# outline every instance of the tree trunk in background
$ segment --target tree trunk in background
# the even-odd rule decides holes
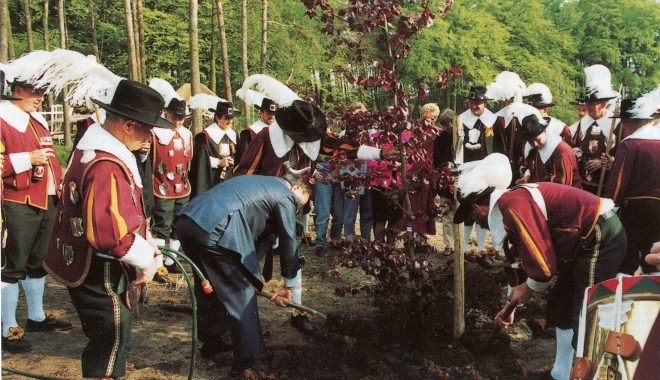
[[[43,11],[42,24],[43,32],[44,50],[49,51],[49,36],[48,25],[49,25],[48,21],[49,9],[49,0],[44,0]],[[48,93],[46,100],[48,110],[51,110],[53,105],[53,97],[51,93]],[[51,117],[51,121],[53,117],[51,114],[50,119]]]
[[[67,48],[67,35],[65,17],[65,9],[64,0],[59,0],[58,7],[58,13],[60,37],[60,48],[65,49]],[[71,129],[71,124],[69,115],[70,111],[70,106],[68,102],[64,101],[63,104],[63,112],[62,125],[63,129],[65,146],[70,147],[72,146]],[[68,93],[68,87],[65,87],[62,92],[62,98],[66,100]]]
[[[216,0],[216,4],[218,11],[219,39],[220,39],[222,59],[223,63],[223,73],[225,89],[225,99],[232,102],[232,95],[230,77],[227,43],[225,29],[224,14],[222,4],[222,0]]]
[[[13,41],[13,35],[11,25],[11,21],[9,16],[8,3],[6,0],[4,0],[3,11],[4,15],[2,19],[4,26],[3,31],[6,35],[7,48],[3,50],[3,54],[7,54],[6,61],[15,59],[15,55]]]
[[[143,14],[142,0],[135,0],[136,6],[136,18],[138,34],[137,47],[139,69],[138,71],[140,75],[142,82],[146,83],[147,79],[146,71],[145,40],[145,28]]]
[[[216,94],[217,94],[216,90],[217,86],[217,72],[215,52],[215,28],[216,22],[215,13],[215,9],[212,9],[211,30],[210,39],[211,37],[210,46],[210,83],[209,83],[211,91]]]
[[[129,67],[130,79],[134,80],[138,80],[137,62],[137,58],[135,42],[136,41],[135,36],[133,25],[133,18],[131,4],[131,0],[124,0],[125,19],[128,47],[128,59]]]
[[[95,23],[94,8],[94,0],[88,0],[88,6],[90,18],[90,22],[92,38],[92,45],[94,54],[98,63],[100,60],[98,45],[97,35]]]
[[[191,96],[195,95],[201,92],[200,79],[199,51],[198,40],[198,5],[197,0],[190,0],[189,31],[191,82]],[[194,136],[202,130],[202,111],[196,108],[193,112],[192,125],[191,129]]]
[[[267,41],[267,30],[268,26],[267,21],[268,21],[267,16],[268,0],[262,0],[262,32],[261,55],[261,68],[260,73],[265,75],[266,71],[266,63]]]
[[[0,28],[0,63],[7,63],[9,56],[8,51],[9,35],[8,31],[9,25],[3,21],[8,19],[8,5],[7,0],[0,0],[0,20],[3,20],[2,25]]]
[[[32,33],[31,11],[30,8],[30,0],[24,0],[25,24],[26,22],[26,35],[28,46],[28,50],[29,52],[34,51],[34,47]]]
[[[243,81],[249,76],[248,65],[248,57],[247,50],[248,36],[247,13],[247,0],[242,0],[242,9],[241,13],[242,27],[242,67]],[[251,110],[247,103],[244,103],[245,123],[244,128],[251,124],[250,123]]]

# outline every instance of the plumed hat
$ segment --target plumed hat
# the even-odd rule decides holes
[[[546,129],[548,125],[548,121],[544,119],[537,108],[527,104],[511,104],[507,110],[507,116],[511,119],[516,119],[518,123],[515,132],[515,139],[521,141],[529,141],[534,139]]]
[[[460,204],[454,216],[454,223],[464,223],[469,217],[473,204],[490,195],[495,189],[504,190],[510,185],[512,178],[512,172],[509,160],[505,155],[498,153],[492,153],[482,160],[469,162],[459,166],[458,171],[460,172],[456,187],[458,191],[458,197]]]
[[[655,119],[660,118],[660,86],[654,90],[645,94],[636,100],[632,99],[623,99],[621,103],[619,116],[613,116],[624,119]]]
[[[19,100],[21,99],[10,96],[5,95],[5,89],[6,85],[5,80],[5,75],[4,71],[0,70],[0,100]]]
[[[92,98],[92,100],[107,111],[111,112],[149,126],[170,129],[175,128],[174,125],[160,116],[164,107],[165,103],[161,95],[155,90],[145,84],[130,80],[124,79],[119,82],[116,88],[111,103],[107,104]]]
[[[174,114],[180,117],[184,117],[190,114],[190,112],[184,99],[177,93],[169,82],[160,78],[152,78],[149,82],[149,86],[157,91],[163,98],[166,105],[165,110]]]
[[[473,100],[482,101],[493,100],[486,95],[487,90],[485,86],[484,86],[472,86],[466,99]]]
[[[24,87],[48,91],[48,84],[44,77],[42,69],[53,53],[43,50],[35,50],[3,65],[2,69],[5,73],[7,83],[12,86],[18,85]]]
[[[518,103],[522,102],[522,98],[526,87],[525,83],[521,80],[518,74],[508,71],[504,71],[497,75],[494,82],[490,83],[487,87],[486,97],[494,98],[494,100],[505,101],[514,98],[514,102]]]
[[[218,116],[234,117],[237,114],[241,113],[233,107],[233,103],[225,99],[217,97],[217,96],[201,93],[191,97],[189,103],[189,107],[193,109],[204,109]]]
[[[585,88],[586,86],[585,97],[585,101],[602,100],[606,100],[618,98],[620,94],[612,89],[611,76],[610,70],[606,67],[600,64],[596,64],[585,68],[584,70],[586,78]]]
[[[584,105],[586,104],[585,99],[585,93],[580,93],[575,99],[574,101],[570,101],[569,104],[577,106],[580,105]]]
[[[539,108],[543,108],[550,107],[554,106],[552,95],[550,90],[545,84],[541,83],[532,83],[527,89],[524,97],[526,98],[528,103],[534,107]]]
[[[264,97],[271,99],[277,106],[275,114],[275,121],[285,134],[298,142],[312,142],[320,139],[326,134],[327,122],[324,113],[317,107],[299,98],[297,94],[287,86],[275,79],[264,74],[255,74],[248,77],[244,82],[242,88],[237,91],[237,96],[248,103],[257,104],[258,95],[252,92],[262,93]]]

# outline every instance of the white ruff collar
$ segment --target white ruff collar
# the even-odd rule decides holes
[[[660,140],[660,124],[654,124],[650,123],[638,129],[630,135],[623,140],[629,139],[633,139],[656,140]]]
[[[559,144],[563,140],[560,135],[547,131],[547,142],[542,148],[538,150],[539,156],[544,165],[552,155],[556,148]],[[524,154],[526,158],[532,148],[531,144],[527,142],[525,145],[525,149]]]
[[[185,127],[181,126],[181,127],[174,129],[160,128],[154,127],[153,130],[154,134],[157,136],[158,140],[161,145],[168,145],[177,132],[180,135],[186,148],[189,148],[191,132]]]
[[[2,119],[19,132],[24,133],[27,129],[30,117],[31,116],[38,121],[41,126],[45,129],[49,129],[47,121],[40,113],[36,112],[28,113],[23,111],[9,101],[2,101],[0,104],[0,114]]]
[[[594,120],[591,116],[587,115],[582,118],[580,122],[581,136],[581,140],[585,139],[587,129],[595,122],[597,123],[600,128],[601,132],[606,138],[609,136],[609,132],[612,126],[612,120],[613,112],[607,109],[605,116],[597,120]],[[615,122],[615,128],[617,123]]]
[[[106,152],[118,158],[128,167],[132,174],[136,185],[140,188],[143,187],[139,171],[137,165],[135,157],[131,151],[120,141],[115,137],[104,129],[100,124],[96,123],[90,126],[79,142],[75,149],[85,151],[81,159],[81,163],[87,163],[94,159],[96,155],[95,150]]]
[[[478,117],[473,114],[470,109],[468,109],[460,115],[462,124],[466,126],[469,129],[473,129],[476,122],[479,120],[487,127],[492,127],[495,123],[497,119],[497,116],[487,109],[485,109],[482,115]]]
[[[248,127],[250,129],[256,134],[257,134],[266,127],[270,126],[269,125],[260,120],[258,120]]]
[[[267,129],[274,152],[278,158],[284,157],[294,146],[295,142],[287,135],[283,131],[276,121]],[[321,139],[311,142],[305,142],[297,143],[304,153],[313,161],[317,159],[321,146]]]
[[[237,135],[236,131],[230,128],[223,130],[216,123],[212,123],[214,124],[209,125],[205,130],[209,136],[217,146],[225,135],[235,144],[237,143]]]
[[[560,136],[564,129],[565,123],[553,117],[550,117],[550,120],[546,129],[548,133],[552,133]]]

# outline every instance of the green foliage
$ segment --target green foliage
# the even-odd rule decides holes
[[[469,0],[456,2],[446,17],[438,18],[411,41],[410,55],[396,65],[397,79],[413,94],[421,82],[429,85],[428,101],[437,102],[442,108],[450,107],[460,112],[466,108],[463,97],[471,85],[488,85],[501,70],[515,71],[528,84],[541,81],[549,86],[554,98],[553,116],[570,123],[576,119],[574,108],[568,104],[583,87],[585,66],[600,63],[611,69],[615,89],[624,84],[627,96],[636,97],[656,87],[660,81],[660,5],[654,0],[573,0]],[[343,30],[343,37],[360,44],[366,59],[359,62],[353,53],[333,44],[327,35],[320,33],[322,20],[304,17],[305,7],[300,1],[270,0],[268,4],[268,29],[267,74],[293,86],[302,97],[312,96],[326,110],[332,104],[348,105],[354,101],[361,101],[371,108],[380,108],[388,103],[386,95],[351,84],[332,71],[339,65],[359,75],[367,76],[373,68],[370,60],[381,59],[387,55],[381,44],[375,43],[376,33],[361,37]],[[145,25],[147,77],[162,77],[177,86],[190,81],[188,27],[188,2],[169,0],[143,0],[143,12]],[[117,75],[128,76],[127,51],[123,0],[95,0],[94,10],[101,61]],[[224,98],[222,67],[215,1],[199,3],[199,40],[202,83],[211,87],[211,61],[215,61],[218,95]],[[241,1],[223,1],[232,91],[242,85],[241,40]],[[88,0],[67,0],[66,5],[67,28],[69,48],[87,54],[92,53]],[[248,74],[260,72],[261,26],[261,1],[250,0],[248,4]],[[22,0],[8,0],[16,57],[27,52],[26,27]],[[44,0],[31,0],[34,47],[43,48],[42,16]],[[51,49],[59,46],[57,2],[50,0],[49,35]],[[444,89],[436,86],[437,78],[452,67],[465,70],[465,79],[449,79]],[[403,6],[408,14],[417,10],[420,5],[411,3]],[[346,6],[344,1],[330,0],[330,5],[337,9]],[[411,98],[414,113],[424,102]],[[347,30],[345,21],[338,17],[334,25]],[[496,111],[501,104],[491,104],[490,108]]]
[[[61,167],[66,167],[69,156],[72,149],[72,148],[57,144],[56,145],[55,143],[54,148],[56,155]]]

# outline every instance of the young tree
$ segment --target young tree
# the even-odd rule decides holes
[[[133,14],[132,9],[131,0],[124,0],[124,8],[126,31],[128,46],[128,61],[129,65],[130,79],[135,80],[139,80],[137,57],[137,51],[135,33],[133,26]]]
[[[266,64],[267,42],[268,18],[268,0],[262,0],[262,30],[261,53],[261,71],[260,69],[261,74],[266,74]]]
[[[225,99],[232,102],[231,79],[229,65],[228,49],[227,45],[227,41],[225,29],[225,23],[223,7],[223,0],[216,0],[216,5],[218,13],[218,19],[219,39],[221,46],[221,53],[223,65],[223,76],[225,88]]]
[[[32,35],[32,24],[31,19],[30,0],[23,0],[25,16],[26,32],[26,36],[28,45],[28,49],[30,52],[34,50],[34,47]]]
[[[198,4],[196,0],[190,0],[189,19],[189,43],[190,47],[191,95],[191,97],[201,92],[200,79],[199,50],[198,27]],[[201,110],[197,109],[193,111],[192,128],[191,128],[193,135],[197,134],[203,129],[202,122],[202,114]]]
[[[58,7],[59,30],[60,34],[60,48],[67,49],[67,32],[65,14],[66,14],[64,0],[59,0]],[[71,132],[70,109],[69,102],[65,101],[64,100],[63,105],[62,126],[64,137],[65,146],[69,147],[72,146]],[[63,99],[66,99],[68,94],[68,89],[65,87],[62,92]]]
[[[8,62],[9,58],[9,41],[10,37],[9,32],[9,23],[6,21],[9,20],[9,16],[7,0],[0,0],[0,19],[3,25],[0,29],[0,63],[4,63]]]

